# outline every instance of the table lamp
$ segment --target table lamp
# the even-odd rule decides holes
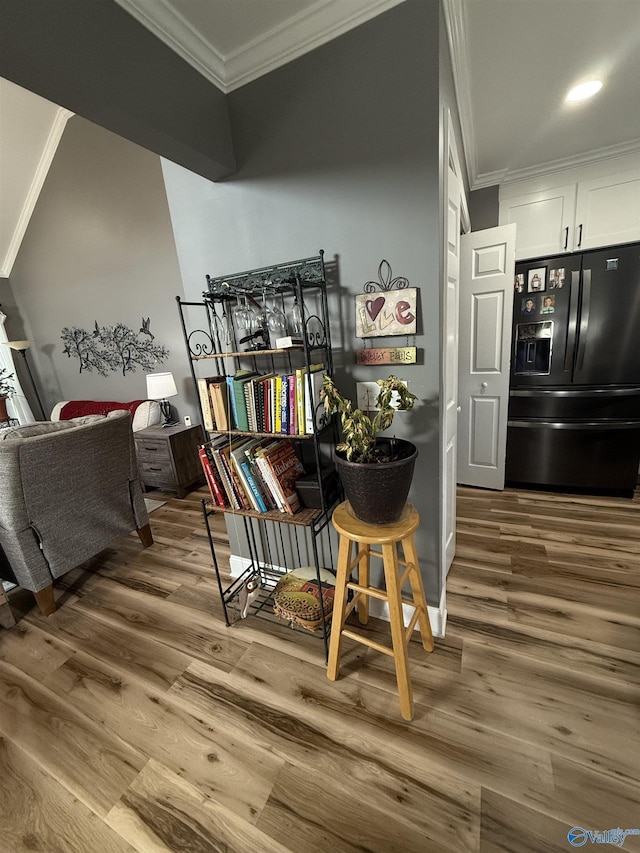
[[[167,398],[175,396],[178,394],[174,378],[171,372],[147,374],[146,378],[147,390],[147,395],[149,399],[159,400],[160,407],[164,420],[163,427],[175,426],[177,422],[171,418],[171,406]]]

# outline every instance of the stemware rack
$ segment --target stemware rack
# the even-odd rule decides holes
[[[333,372],[329,317],[323,251],[316,256],[224,276],[206,276],[207,288],[198,302],[176,298],[194,386],[197,392],[199,374],[212,366],[216,374],[229,375],[243,367],[291,374],[297,366],[306,368],[305,382],[312,393],[311,364],[320,362],[330,376]],[[331,497],[324,494],[321,474],[329,446],[334,447],[338,436],[335,420],[327,418],[321,402],[316,399],[312,432],[307,435],[292,435],[231,429],[224,430],[230,439],[241,436],[287,438],[295,442],[304,464],[317,474],[319,505],[316,509],[304,508],[292,515],[275,510],[261,512],[218,507],[213,500],[202,500],[202,509],[226,624],[238,623],[241,594],[246,581],[255,575],[260,579],[260,594],[250,605],[249,614],[285,625],[273,611],[273,589],[282,576],[297,566],[313,566],[320,590],[320,569],[333,570],[334,561],[329,525],[332,511],[341,496],[338,488]],[[303,322],[299,345],[278,349],[267,334],[248,339],[236,325],[233,309],[248,299],[258,306],[267,299],[278,300],[285,314],[297,305],[297,318]],[[225,513],[228,530],[234,531],[244,553],[234,556],[236,574],[228,581],[220,567],[211,520],[218,513]],[[323,615],[323,624],[317,635],[322,638],[327,654],[330,619]],[[222,431],[214,430],[208,437],[219,435]]]

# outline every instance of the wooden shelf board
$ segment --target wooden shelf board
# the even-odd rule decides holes
[[[310,509],[302,508],[293,515],[277,510],[270,510],[266,512],[260,512],[253,510],[236,510],[228,507],[224,508],[217,506],[211,501],[207,501],[206,506],[207,511],[237,515],[255,518],[282,523],[307,527],[311,526],[313,522],[320,518],[323,514],[321,509]]]

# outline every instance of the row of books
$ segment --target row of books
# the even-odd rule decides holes
[[[199,451],[201,462],[214,504],[219,507],[264,512],[274,509],[293,515],[301,507],[295,487],[296,481],[306,473],[297,455],[294,443],[289,439],[242,439],[231,440],[226,436],[219,437],[200,446]]]
[[[261,374],[256,371],[241,370],[232,376],[214,376],[198,379],[198,385],[205,429],[209,431],[234,430],[291,435],[314,434],[314,413],[319,404],[324,368],[323,364],[314,364],[307,368],[301,368],[290,374],[279,375],[275,373]],[[309,374],[311,378],[311,389],[309,385]]]

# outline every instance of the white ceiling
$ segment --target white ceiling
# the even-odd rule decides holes
[[[625,154],[640,151],[640,0],[443,0],[450,37],[467,160],[472,187],[487,186]],[[569,105],[563,99],[570,86],[595,76],[605,83],[600,93],[588,103]]]
[[[640,0],[442,0],[450,43],[467,166],[472,189],[640,151]],[[114,0],[220,89],[229,92],[336,37],[405,0]],[[18,87],[0,81],[0,277],[8,274],[69,113]],[[569,86],[593,75],[601,77],[605,88],[590,102],[569,107],[562,100]]]

